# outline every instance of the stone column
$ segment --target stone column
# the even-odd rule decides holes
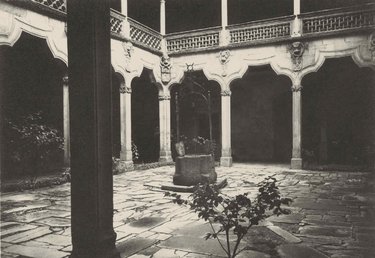
[[[69,167],[70,165],[70,128],[69,107],[69,90],[68,77],[66,74],[63,78],[63,115],[64,145],[64,166]]]
[[[172,161],[171,152],[171,143],[170,145],[171,132],[170,134],[171,129],[170,118],[171,120],[170,113],[170,96],[168,95],[159,95],[159,119],[160,141],[160,149],[159,162],[170,162]]]
[[[231,140],[231,91],[229,90],[225,90],[221,92],[221,135],[222,139],[221,142],[222,148],[222,152],[220,161],[220,165],[225,167],[229,167],[232,166]]]
[[[121,34],[127,38],[130,38],[130,26],[128,20],[128,0],[121,0],[121,12],[125,17],[125,19],[123,23],[122,30]]]
[[[69,91],[70,102],[71,138],[71,217],[72,251],[71,258],[116,258],[120,257],[115,245],[116,235],[113,228],[113,194],[111,108],[111,60],[110,37],[110,1],[96,0],[69,1],[69,7],[67,12],[68,36],[69,83],[71,87]]]
[[[167,52],[167,47],[165,38],[166,30],[166,19],[165,4],[165,0],[160,0],[160,34],[162,35],[161,46],[161,50],[164,56]]]
[[[301,98],[301,94],[302,86],[300,85],[294,85],[292,88],[292,116],[293,144],[291,164],[291,168],[294,169],[302,169],[301,143],[301,127],[302,121],[301,123],[302,114],[301,105],[302,103]]]
[[[126,86],[126,82],[121,82],[120,89],[120,118],[121,130],[121,147],[120,158],[122,162],[125,162],[125,167],[129,168],[133,167],[132,152],[131,148],[132,146],[131,139],[132,141],[131,134],[131,86]]]

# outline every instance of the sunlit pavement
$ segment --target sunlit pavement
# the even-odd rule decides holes
[[[294,200],[291,206],[292,214],[278,217],[272,217],[259,226],[252,228],[242,245],[246,250],[239,257],[351,257],[375,257],[375,208],[374,182],[372,173],[356,172],[327,172],[290,170],[286,165],[236,164],[230,168],[216,168],[220,180],[224,178],[228,179],[228,186],[223,189],[224,193],[232,196],[249,191],[251,196],[257,193],[257,183],[272,174],[278,181],[281,194]],[[122,257],[151,257],[155,258],[182,257],[226,257],[216,240],[204,240],[203,236],[211,229],[186,207],[173,204],[170,198],[166,198],[159,186],[171,182],[175,167],[170,166],[146,170],[128,172],[114,176],[114,215],[113,222],[117,237],[117,245]],[[70,215],[70,184],[57,186],[30,191],[2,194],[1,199],[1,257],[68,257],[71,250]]]

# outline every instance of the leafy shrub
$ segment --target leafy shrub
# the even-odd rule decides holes
[[[290,210],[282,208],[282,205],[289,205],[292,200],[288,198],[282,198],[276,185],[277,181],[274,177],[268,177],[258,185],[260,191],[252,202],[248,197],[248,193],[238,195],[233,198],[221,194],[218,186],[213,184],[199,184],[196,188],[190,199],[182,199],[180,195],[174,193],[172,194],[167,192],[165,195],[174,197],[173,203],[189,205],[191,209],[198,213],[198,217],[208,221],[212,228],[212,232],[206,234],[205,239],[217,239],[221,247],[226,253],[228,258],[235,258],[243,249],[238,249],[240,242],[247,233],[251,226],[256,225],[261,221],[272,215],[289,214]],[[236,237],[236,241],[232,250],[229,238],[231,230]],[[225,234],[226,243],[225,245],[219,237],[219,235]],[[220,223],[220,229],[215,231],[214,223]]]
[[[54,128],[44,124],[41,112],[30,114],[15,121],[6,120],[6,125],[5,129],[8,153],[11,163],[22,167],[24,174],[30,175],[33,180],[36,180],[36,178],[40,172],[46,169],[51,157],[55,155],[63,149],[63,139],[60,135],[60,132]]]

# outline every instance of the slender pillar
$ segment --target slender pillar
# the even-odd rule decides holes
[[[63,118],[64,138],[64,166],[69,167],[70,165],[70,128],[69,107],[69,86],[68,77],[67,75],[63,77]]]
[[[160,0],[160,34],[162,35],[161,46],[161,50],[164,56],[168,55],[167,54],[167,46],[165,38],[166,30],[166,19],[165,4],[165,0]]]
[[[227,0],[221,0],[221,25],[222,29],[220,35],[220,44],[221,46],[225,46],[229,44],[229,31],[225,30],[228,25],[228,15]]]
[[[294,169],[302,169],[301,143],[301,121],[302,115],[301,104],[301,94],[302,86],[300,85],[294,85],[292,88],[292,116],[293,144],[291,164],[291,168]]]
[[[72,249],[71,258],[120,258],[115,246],[116,234],[113,229],[113,196],[111,108],[111,61],[110,38],[110,0],[70,0],[68,9],[67,20],[69,33],[68,40],[69,79],[70,83],[69,95],[70,100],[71,140],[71,213]]]
[[[171,146],[170,141],[171,135],[170,130],[171,132],[171,128],[170,119],[171,121],[170,112],[170,96],[168,95],[161,95],[163,96],[159,96],[159,119],[160,141],[160,151],[159,162],[170,162],[172,161],[171,152]]]
[[[221,166],[228,167],[232,166],[231,140],[231,92],[230,90],[226,90],[221,92],[221,133],[222,141],[221,139],[222,151],[221,155],[220,164]]]
[[[302,31],[301,30],[301,21],[298,17],[299,14],[300,16],[300,1],[302,0],[294,0],[293,5],[293,14],[296,16],[293,22],[292,35],[290,36],[294,37],[298,37],[301,36]]]
[[[125,162],[126,167],[129,168],[133,167],[132,151],[131,149],[132,145],[131,140],[131,86],[126,87],[126,82],[121,82],[120,91],[120,112],[121,134],[121,148],[120,157],[121,161]]]
[[[122,26],[122,32],[121,32],[126,38],[130,38],[130,27],[128,19],[128,0],[121,0],[121,12],[125,17],[125,19]]]

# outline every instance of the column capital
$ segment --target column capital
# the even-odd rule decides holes
[[[66,76],[63,76],[62,80],[64,85],[68,85],[69,81],[69,79],[68,75],[64,75]]]
[[[165,95],[167,94],[163,95],[159,95],[158,97],[159,101],[168,100],[169,100],[171,99],[170,95]]]
[[[298,84],[296,84],[292,86],[291,89],[292,92],[298,92],[302,91],[303,88],[302,85]]]
[[[221,92],[221,96],[231,96],[231,91],[229,90],[222,90]]]
[[[121,85],[119,89],[120,93],[123,94],[127,93],[130,94],[132,93],[132,91],[131,87],[126,87],[125,85]]]

